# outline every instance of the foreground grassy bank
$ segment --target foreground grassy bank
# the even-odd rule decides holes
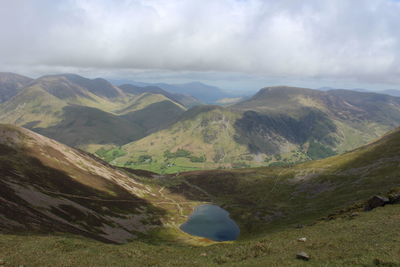
[[[333,220],[320,222],[300,229],[290,228],[263,236],[250,241],[240,241],[229,244],[219,244],[206,247],[185,246],[174,243],[143,241],[136,241],[123,245],[110,245],[74,236],[34,235],[0,235],[0,258],[5,262],[4,266],[164,266],[212,266],[222,264],[240,266],[400,266],[400,235],[399,231],[400,211],[400,205],[390,205],[367,212],[360,212],[351,216],[347,214]],[[311,256],[310,262],[304,262],[295,258],[296,253],[304,251]],[[301,237],[307,237],[307,242],[296,241]]]

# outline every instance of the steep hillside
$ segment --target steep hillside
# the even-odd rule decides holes
[[[172,209],[176,204],[176,200],[183,201],[183,199],[168,194],[167,189],[163,194],[159,193],[160,187],[144,185],[136,175],[123,172],[83,152],[68,147],[25,129],[7,125],[0,125],[0,171],[1,175],[0,186],[2,202],[0,206],[0,228],[2,233],[26,233],[30,232],[41,233],[60,232],[77,234],[108,242],[122,243],[144,235],[161,227],[163,222],[171,224],[175,219],[180,217],[179,211]],[[191,210],[191,206],[185,207],[190,204],[181,204],[181,212],[185,209]]]
[[[196,107],[185,112],[177,123],[164,130],[122,147],[123,156],[106,158],[115,164],[135,168],[141,168],[159,172],[173,172],[209,168],[224,168],[274,165],[279,164],[289,164],[327,157],[350,150],[367,143],[400,124],[400,98],[377,94],[340,90],[325,92],[303,88],[283,87],[272,87],[263,89],[250,99],[226,108],[211,106]],[[111,151],[107,153],[119,154]]]
[[[69,235],[53,235],[49,233],[45,223],[40,224],[46,234],[33,233],[22,235],[20,226],[13,221],[1,219],[0,245],[5,249],[0,251],[0,256],[6,264],[16,265],[29,263],[35,266],[48,265],[101,265],[177,266],[182,265],[205,266],[218,266],[222,264],[238,266],[354,266],[396,266],[400,263],[398,226],[400,205],[400,128],[375,142],[342,155],[288,167],[271,167],[223,171],[223,170],[189,172],[180,175],[162,176],[145,179],[137,177],[132,187],[140,187],[140,181],[148,183],[146,188],[152,190],[158,199],[163,196],[160,192],[166,192],[182,205],[188,201],[201,202],[211,202],[224,207],[241,227],[241,235],[238,241],[228,243],[216,244],[206,240],[199,240],[178,231],[169,232],[164,228],[164,237],[170,238],[168,242],[152,238],[141,238],[120,246],[109,245]],[[15,167],[32,166],[18,158],[19,165],[15,162],[3,169],[4,164],[11,155],[22,155],[2,149],[0,170],[10,170],[1,181],[3,190],[13,186],[17,191],[11,195],[19,197],[8,202],[15,203],[20,197],[29,198],[29,204],[19,205],[12,210],[19,211],[27,218],[21,224],[28,225],[35,211],[46,212],[47,199],[38,193],[50,195],[50,191],[60,190],[55,178],[39,179],[47,173],[41,172],[42,166],[34,169],[35,179],[27,179],[29,172],[25,169],[16,172]],[[391,204],[368,211],[364,211],[367,200],[377,194],[389,197]],[[51,193],[51,197],[57,196],[53,203],[67,200],[77,202],[77,197],[64,192],[56,194]],[[82,162],[80,175],[73,175],[74,179],[80,178],[88,163],[94,164],[93,159],[79,158]],[[307,263],[296,258],[296,254],[303,250],[311,257]],[[81,214],[58,204],[51,212],[62,209],[65,214]],[[52,164],[45,155],[53,150],[41,148],[43,153],[37,153],[46,164]],[[33,134],[34,140],[25,136],[25,143],[37,146],[37,135]],[[113,171],[103,164],[99,171],[102,176]],[[2,143],[15,143],[9,134],[3,135]],[[182,243],[194,238],[198,246],[188,246]],[[59,224],[57,214],[52,218],[54,227]],[[108,202],[106,207],[115,212],[115,206]],[[67,175],[73,159],[68,157]],[[90,201],[75,203],[79,208]],[[44,138],[40,143],[50,142],[53,148],[54,143]],[[35,208],[27,212],[25,205]],[[81,232],[66,231],[80,236]],[[68,191],[69,182],[62,190]],[[92,204],[89,209],[94,209],[98,206]],[[85,219],[78,226],[86,225]],[[9,219],[10,214],[0,217]],[[75,216],[68,219],[74,223]],[[122,176],[114,177],[115,182]],[[125,184],[120,184],[125,188],[130,188]],[[120,192],[113,187],[112,192]],[[185,209],[184,215],[191,212]],[[97,216],[95,221],[104,217]],[[79,152],[73,150],[74,156]],[[106,218],[112,219],[114,214]],[[53,188],[43,190],[49,186]]]
[[[1,72],[0,75],[0,103],[2,103],[8,100],[18,94],[23,87],[30,83],[33,79],[27,77],[13,73],[9,73]]]
[[[33,130],[71,146],[76,146],[86,149],[103,145],[121,145],[141,138],[150,133],[168,126],[175,121],[178,116],[185,111],[185,107],[162,94],[125,92],[119,88],[100,78],[91,80],[72,74],[45,76],[33,81],[16,96],[0,106],[0,122],[16,124]]]

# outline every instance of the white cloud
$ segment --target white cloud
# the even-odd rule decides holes
[[[235,72],[267,76],[320,77],[343,79],[353,78],[363,81],[398,81],[400,64],[400,3],[392,0],[307,0],[303,1],[283,0],[127,0],[116,1],[101,0],[15,0],[0,2],[0,56],[3,68],[9,65],[32,67],[44,66],[57,68],[126,69],[157,69],[179,71]]]

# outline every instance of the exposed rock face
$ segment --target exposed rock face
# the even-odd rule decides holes
[[[376,195],[372,197],[372,198],[368,200],[367,204],[364,209],[365,211],[369,211],[375,208],[383,206],[389,203],[389,199],[388,198],[377,195]]]

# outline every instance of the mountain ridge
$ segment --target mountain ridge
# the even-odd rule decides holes
[[[279,86],[263,88],[252,98],[228,107],[202,106],[191,109],[182,114],[179,121],[165,129],[122,147],[124,155],[119,158],[113,159],[116,164],[146,169],[159,172],[170,164],[182,166],[182,170],[188,170],[192,168],[211,168],[241,166],[261,166],[265,164],[290,163],[329,156],[349,150],[368,142],[400,124],[400,98],[374,93],[366,93],[336,90],[325,92],[304,88],[286,87]],[[172,159],[161,156],[166,151],[176,153],[179,149],[188,151],[186,157]],[[141,156],[153,159],[157,164],[142,164],[137,160]],[[191,162],[200,156],[206,159],[201,162]],[[172,167],[170,172],[178,171],[178,167]]]

